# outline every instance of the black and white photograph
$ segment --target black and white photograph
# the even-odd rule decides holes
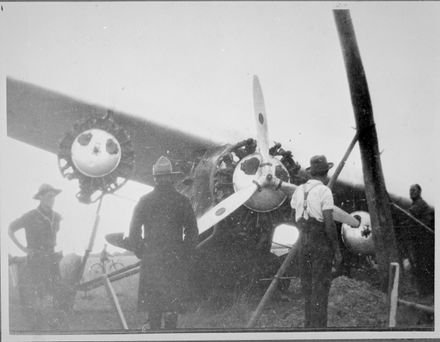
[[[368,339],[431,339],[440,337],[434,231],[438,165],[438,116],[440,112],[440,3],[424,1],[393,2],[220,1],[50,2],[0,2],[0,114],[1,333],[3,341],[89,341]]]

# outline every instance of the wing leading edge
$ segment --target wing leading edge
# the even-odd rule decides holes
[[[107,113],[108,108],[79,100],[29,83],[7,77],[7,132],[8,136],[15,139],[53,153],[57,154],[60,142],[66,133],[70,131],[76,123],[84,121],[92,117],[102,117]],[[152,185],[151,169],[154,162],[162,155],[168,155],[172,160],[185,161],[193,161],[208,149],[221,145],[212,141],[191,135],[154,122],[118,111],[113,111],[114,121],[128,131],[131,137],[136,159],[135,170],[130,179],[135,180],[148,185]]]
[[[7,77],[7,135],[12,138],[56,154],[60,143],[66,133],[78,122],[84,121],[92,116],[101,117],[107,113],[107,108],[80,100],[25,82]],[[118,111],[114,111],[114,121],[129,131],[131,135],[136,156],[136,167],[131,179],[149,185],[153,185],[151,174],[152,166],[159,156],[168,153],[170,159],[184,161],[195,161],[208,149],[221,147],[220,144],[137,117]],[[334,188],[336,202],[345,210],[349,212],[353,210],[352,203],[364,200],[364,186],[338,180]],[[406,209],[412,203],[407,199],[391,195],[391,200]]]

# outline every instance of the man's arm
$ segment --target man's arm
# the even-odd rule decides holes
[[[194,250],[197,245],[198,241],[198,233],[199,235],[196,217],[189,200],[186,200],[184,208],[184,244],[188,250]]]
[[[25,253],[29,253],[29,249],[24,246],[17,238],[15,234],[19,229],[23,229],[24,228],[25,220],[25,216],[23,216],[16,220],[11,223],[8,230],[8,234],[11,239],[17,247]]]
[[[55,216],[54,228],[55,232],[59,232],[60,228],[60,221],[62,220],[62,216],[59,214],[55,212],[54,214]]]
[[[128,239],[129,246],[133,249],[136,255],[140,258],[142,255],[143,240],[142,237],[142,209],[139,201],[134,210],[130,224]]]
[[[295,184],[290,183],[282,181],[278,179],[277,180],[277,185],[274,187],[277,188],[278,186],[278,189],[284,192],[287,196],[291,197],[295,191],[297,187]]]
[[[296,209],[293,209],[292,207],[291,216],[291,221],[294,223],[296,223]]]

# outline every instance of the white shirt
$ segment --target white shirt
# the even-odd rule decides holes
[[[334,206],[333,194],[332,194],[331,190],[320,181],[315,179],[312,179],[297,188],[292,196],[291,202],[291,206],[295,211],[295,220],[298,221],[303,216],[304,206],[304,190],[309,191],[307,199],[307,209],[304,218],[308,219],[310,216],[323,223],[323,210],[333,210]]]

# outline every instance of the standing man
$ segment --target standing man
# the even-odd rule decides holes
[[[182,299],[187,289],[188,261],[195,249],[198,239],[198,230],[195,215],[189,200],[183,195],[176,191],[173,184],[176,177],[181,172],[173,172],[170,160],[162,155],[153,166],[153,174],[156,185],[154,190],[141,198],[135,208],[130,227],[128,241],[141,261],[141,267],[138,294],[138,311],[147,312],[151,330],[160,330],[163,315],[165,329],[177,329],[178,312],[182,309]]]
[[[299,244],[299,260],[302,291],[305,297],[305,328],[321,328],[327,326],[327,314],[328,298],[332,277],[331,273],[333,258],[337,269],[342,259],[337,236],[336,226],[333,219],[333,210],[334,204],[332,192],[325,184],[328,180],[327,173],[334,163],[328,163],[324,154],[311,157],[310,166],[306,169],[310,174],[311,178],[304,184],[296,188],[292,196],[291,205],[296,223],[300,231]],[[294,185],[275,180],[276,188],[288,193],[292,193]]]
[[[422,227],[417,223],[411,220],[409,224],[410,254],[410,262],[412,263],[413,273],[416,279],[420,295],[425,296],[433,293],[434,289],[434,234]],[[415,184],[410,187],[410,197],[413,202],[408,211],[416,218],[434,231],[434,212],[424,200],[421,196],[422,190],[419,184]]]
[[[107,250],[107,244],[104,244],[103,250],[101,251],[100,256],[100,262],[102,266],[104,274],[105,273],[107,273],[106,263],[110,261],[109,254]]]
[[[31,306],[31,315],[32,319],[38,319],[39,307],[39,300],[43,299],[46,295],[54,296],[56,287],[60,278],[58,264],[60,259],[60,255],[55,254],[56,238],[59,228],[61,216],[53,210],[55,198],[61,191],[48,184],[42,184],[33,198],[40,202],[37,208],[26,213],[22,216],[11,223],[8,232],[11,239],[17,247],[27,254],[26,262],[28,271],[26,288],[30,290],[28,294],[30,298],[26,298]],[[15,234],[20,229],[25,229],[26,247],[17,238]]]

